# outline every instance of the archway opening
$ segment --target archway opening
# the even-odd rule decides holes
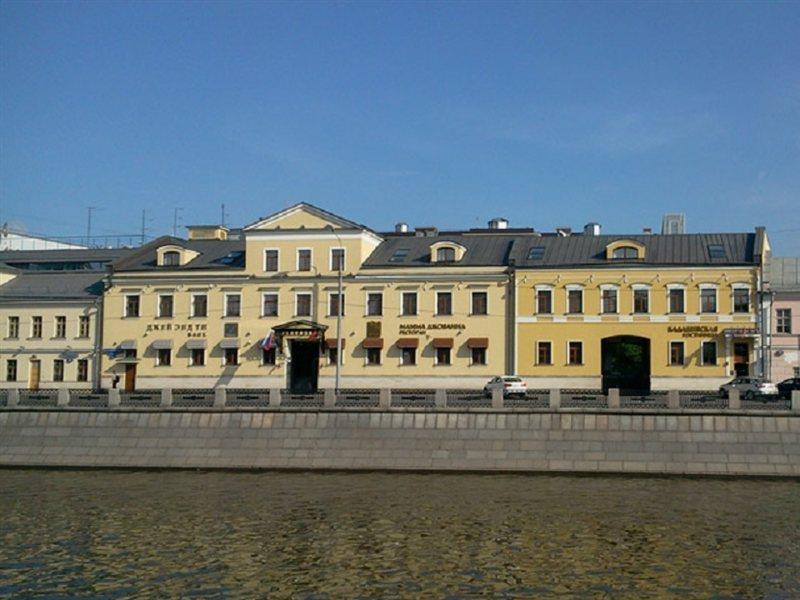
[[[619,388],[622,395],[645,393],[650,391],[651,362],[650,357],[650,339],[636,336],[614,336],[602,340],[601,355],[603,392],[607,393],[609,388]]]

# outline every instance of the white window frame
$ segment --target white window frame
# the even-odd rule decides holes
[[[785,307],[780,307],[775,309],[775,331],[776,335],[794,335],[794,330],[792,326],[792,308],[787,306]],[[784,312],[784,310],[788,317],[788,327],[789,331],[787,332],[780,331],[781,324],[781,315],[778,313]]]
[[[279,316],[280,312],[280,295],[279,291],[261,291],[261,297],[260,316],[263,318],[275,318]],[[276,300],[276,304],[277,310],[275,315],[267,315],[265,312],[265,296],[269,295],[275,296]]]
[[[450,351],[449,354],[449,362],[445,363],[439,362],[439,358],[438,353],[439,348],[434,347],[434,351],[435,365],[438,366],[453,366],[453,352],[454,348],[452,347],[446,348]]]
[[[631,315],[647,315],[651,314],[652,303],[651,292],[651,286],[644,284],[631,284]],[[647,294],[647,312],[636,312],[635,307],[635,291],[645,291]]]
[[[242,316],[243,295],[241,291],[233,291],[229,292],[224,292],[224,307],[223,318],[241,318]],[[228,315],[229,301],[229,296],[239,295],[239,315]]]
[[[383,291],[369,290],[365,290],[365,306],[364,315],[368,317],[382,317],[384,313],[383,296],[384,296]],[[381,295],[381,310],[380,314],[374,315],[369,313],[369,297],[374,294]]]
[[[207,354],[205,348],[193,348],[189,349],[188,362],[188,367],[202,367],[206,366],[207,362]],[[202,351],[203,357],[203,363],[199,364],[195,363],[193,358],[194,354],[193,353],[198,350]]]
[[[420,356],[419,347],[414,348],[410,348],[414,350],[414,363],[409,363],[407,364],[403,362],[403,354],[404,348],[400,348],[398,359],[398,367],[414,367],[419,366],[419,360]]]
[[[122,308],[123,318],[140,318],[142,310],[142,297],[140,293],[127,293],[123,295],[123,303]],[[128,297],[138,297],[138,315],[131,315],[127,314],[128,304]]]
[[[90,338],[91,334],[91,317],[88,315],[79,315],[77,322],[77,332],[76,339],[86,339]],[[81,326],[84,321],[87,325],[87,335],[84,336],[82,335]]]
[[[686,366],[686,342],[683,340],[668,340],[668,366]],[[683,362],[678,364],[679,363],[673,363],[672,360],[671,348],[673,343],[678,343],[682,344],[683,348]]]
[[[314,311],[314,305],[313,292],[309,291],[302,291],[294,293],[294,317],[305,317],[312,318]],[[300,315],[298,308],[299,304],[298,300],[301,295],[305,296],[309,296],[309,315]]]
[[[454,316],[454,295],[452,290],[437,290],[435,293],[435,307],[436,311],[433,316]],[[438,302],[440,294],[450,294],[450,313],[439,313],[439,302]]]
[[[272,349],[275,353],[275,361],[272,363],[268,363],[264,361],[265,356],[265,352],[264,348],[259,348],[260,354],[259,365],[263,367],[276,367],[278,363],[277,349],[274,345]]]
[[[668,284],[666,287],[666,304],[667,314],[680,315],[684,315],[688,313],[687,308],[687,289],[685,284]],[[683,294],[683,311],[679,312],[674,312],[672,309],[670,296],[673,290],[681,290]]]
[[[297,247],[296,250],[296,257],[295,272],[314,272],[314,256],[313,249],[309,247]],[[301,251],[309,251],[309,271],[300,271],[299,260]]]
[[[537,315],[541,314],[544,315],[551,315],[555,314],[555,296],[553,286],[551,285],[539,284],[541,285],[535,285],[534,290],[534,314]],[[540,291],[546,291],[550,293],[550,312],[546,313],[540,313],[538,299]]]
[[[402,290],[398,293],[400,294],[400,299],[399,316],[419,316],[420,311],[419,292],[418,290]],[[404,311],[404,294],[414,294],[416,297],[416,303],[415,301],[416,308],[416,312],[406,314]]]
[[[701,341],[700,354],[700,361],[702,366],[717,366],[719,359],[719,346],[716,340],[707,340],[705,341]],[[705,362],[704,347],[707,344],[713,344],[715,348],[715,362],[709,363]],[[684,351],[685,354],[685,348]]]
[[[157,367],[165,367],[172,366],[172,361],[173,357],[171,348],[160,348],[156,350],[155,365]],[[160,359],[160,353],[165,350],[169,352],[170,360],[169,364],[163,364]]]
[[[566,355],[565,358],[565,366],[585,366],[584,356],[585,358],[584,348],[584,344],[583,340],[577,340],[573,339],[571,340],[567,340],[565,346]],[[581,350],[581,363],[574,363],[570,362],[570,344],[575,343],[580,344]]]
[[[67,336],[67,317],[64,315],[55,315],[53,323],[53,339],[65,339]],[[63,335],[59,335],[59,319],[63,319]]]
[[[753,311],[753,305],[751,285],[744,283],[731,283],[730,302],[730,314],[751,314]],[[744,312],[735,312],[735,289],[746,289],[748,293],[748,311]]]
[[[156,313],[158,318],[174,318],[175,312],[175,294],[171,292],[169,293],[159,293],[157,296],[157,302]],[[164,297],[172,297],[172,315],[166,316],[161,314],[161,299]]]
[[[339,301],[339,311],[342,317],[346,317],[346,291],[344,288],[341,293],[341,297]],[[328,293],[326,309],[326,313],[330,313],[332,296],[339,295],[338,289],[337,291],[329,291]],[[328,317],[336,317],[336,314],[327,314]]]
[[[209,304],[208,300],[209,294],[205,292],[199,292],[195,293],[192,293],[190,300],[191,301],[190,308],[191,318],[207,318],[209,310],[208,311]],[[199,296],[206,296],[206,313],[205,317],[199,317],[195,312],[195,298]]]
[[[585,312],[585,299],[584,286],[579,284],[569,284],[565,286],[565,298],[564,313],[562,314],[569,315],[583,315]],[[570,312],[569,307],[569,294],[574,291],[578,291],[581,295],[581,311],[576,313]]]
[[[620,315],[620,287],[615,284],[602,284],[600,287],[600,302],[599,311],[601,315]],[[608,312],[604,311],[603,292],[608,290],[612,290],[616,292],[616,311],[612,312]]]
[[[719,299],[718,286],[714,284],[700,284],[698,287],[698,314],[706,314],[711,315],[719,313]],[[702,292],[705,290],[714,290],[714,302],[715,310],[712,312],[703,312]]]
[[[475,366],[480,367],[489,366],[489,358],[488,347],[483,347],[469,348],[469,366]],[[484,350],[484,354],[485,360],[483,363],[477,363],[473,361],[473,350],[480,348]]]
[[[364,365],[368,367],[380,367],[384,366],[385,362],[385,357],[383,352],[384,348],[364,348]],[[375,363],[370,363],[368,359],[370,350],[378,350],[379,354],[379,362]]]
[[[30,332],[30,339],[42,339],[44,334],[44,320],[42,315],[31,315]],[[40,331],[38,336],[34,334],[34,324],[37,318],[39,319]]]
[[[329,270],[335,273],[338,273],[338,269],[334,268],[333,261],[333,254],[334,250],[342,250],[342,270],[343,274],[346,270],[347,260],[347,251],[345,247],[341,246],[333,246],[329,248]]]
[[[242,364],[240,348],[224,348],[221,357],[221,365],[224,367],[240,366]],[[229,350],[236,350],[236,359],[235,363],[230,364],[226,363],[226,355]]]
[[[552,340],[537,340],[534,348],[535,352],[534,363],[537,366],[554,366],[554,351],[553,353],[554,346]],[[544,363],[540,362],[539,357],[539,345],[544,343],[549,344],[550,348],[550,363]]]
[[[489,294],[488,289],[473,289],[469,290],[470,304],[470,309],[469,316],[489,316],[490,309],[489,308]],[[474,294],[481,293],[486,294],[486,314],[476,314],[474,310]]]
[[[263,272],[268,273],[276,273],[280,272],[280,249],[272,247],[270,248],[264,248],[262,254],[262,268]],[[276,262],[277,269],[275,271],[267,270],[267,251],[273,251],[277,253],[277,257]]]
[[[7,317],[7,332],[6,339],[19,339],[21,321],[19,315],[11,315]],[[12,336],[11,333],[12,328],[11,326],[12,320],[15,320],[16,328],[16,335]]]

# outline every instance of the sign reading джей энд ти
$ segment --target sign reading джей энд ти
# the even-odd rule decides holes
[[[169,331],[177,331],[186,332],[187,337],[206,337],[207,324],[183,323],[174,324],[170,323],[151,323],[146,326],[146,332]]]
[[[462,323],[403,323],[399,325],[399,335],[422,335],[433,330],[461,330],[466,329],[466,325]]]

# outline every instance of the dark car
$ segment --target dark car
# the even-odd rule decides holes
[[[800,390],[800,377],[796,377],[787,379],[777,384],[778,391],[780,396],[784,398],[790,398],[792,390]]]

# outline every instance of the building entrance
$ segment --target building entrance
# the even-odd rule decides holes
[[[29,367],[29,389],[34,391],[39,390],[40,383],[41,369],[41,361],[37,359],[31,359]]]
[[[749,376],[749,344],[746,342],[735,342],[733,349],[733,359],[735,376]]]
[[[650,339],[634,336],[616,336],[603,339],[601,343],[602,383],[603,390],[606,394],[610,388],[620,388],[620,394],[634,394],[650,391]]]
[[[289,392],[299,394],[316,392],[318,384],[319,360],[319,341],[310,341],[290,340],[290,347],[291,359],[289,371]]]

